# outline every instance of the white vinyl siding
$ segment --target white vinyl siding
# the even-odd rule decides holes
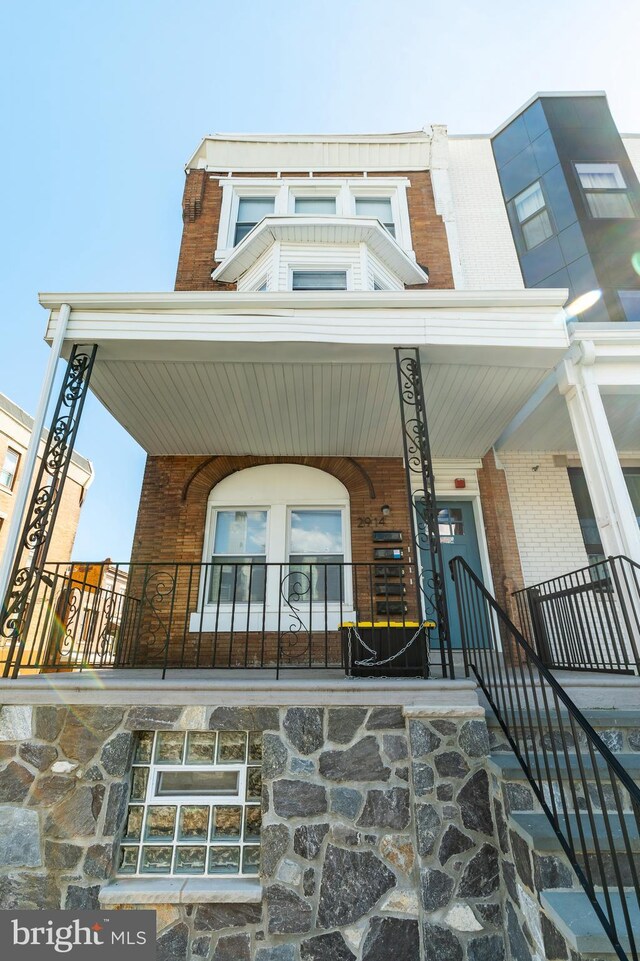
[[[259,289],[266,279],[268,291],[274,289],[274,267],[276,251],[274,247],[268,250],[252,264],[249,270],[246,271],[239,280],[237,287],[238,291],[254,291]]]
[[[377,280],[384,289],[395,290],[400,290],[404,289],[404,285],[399,283],[397,278],[390,272],[374,254],[368,251],[367,258],[367,289],[374,290],[374,282]]]
[[[309,245],[284,244],[280,245],[280,260],[278,272],[278,291],[292,290],[292,271],[347,271],[347,287],[351,290],[363,290],[363,282],[360,251],[360,246],[336,246],[324,244]]]

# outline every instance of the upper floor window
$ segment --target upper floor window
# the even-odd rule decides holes
[[[336,215],[336,197],[324,197],[296,196],[294,203],[294,210],[296,214],[319,215]]]
[[[330,290],[347,290],[347,271],[292,270],[292,290],[297,291]]]
[[[389,232],[395,238],[395,227],[392,210],[391,197],[382,197],[378,198],[370,197],[355,197],[355,203],[356,215],[370,217],[378,219]]]
[[[237,245],[250,231],[250,230],[266,216],[274,213],[275,197],[247,197],[239,199],[235,231],[234,244]]]
[[[3,465],[0,471],[0,485],[10,490],[13,489],[14,484],[20,458],[20,454],[11,448],[8,448],[5,455]]]
[[[552,236],[553,230],[547,209],[545,199],[540,182],[538,181],[531,185],[514,198],[514,205],[517,218],[519,223],[526,248],[531,249]]]
[[[602,164],[576,164],[576,170],[592,217],[599,218],[631,218],[635,216],[633,208],[627,192],[627,186],[622,173],[618,164],[612,163]]]

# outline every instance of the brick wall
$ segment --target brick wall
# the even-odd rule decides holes
[[[494,451],[491,449],[482,460],[483,467],[478,471],[478,478],[487,544],[494,584],[495,596],[498,602],[509,614],[517,625],[515,606],[511,598],[512,592],[524,586],[522,569],[507,482],[504,470],[497,466]]]
[[[350,493],[352,556],[354,562],[370,562],[374,560],[371,532],[381,515],[381,507],[386,504],[392,508],[385,525],[391,529],[403,531],[405,544],[409,541],[409,526],[404,472],[401,458],[277,457],[148,457],[146,465],[132,553],[132,562],[173,561],[200,562],[202,558],[208,496],[213,487],[226,476],[237,471],[262,464],[290,463],[306,465],[326,471],[339,479]]]
[[[135,567],[128,591],[135,597],[144,597],[142,608],[160,613],[170,606],[170,660],[193,663],[271,663],[276,657],[276,628],[257,624],[248,632],[245,623],[234,620],[232,633],[219,622],[190,621],[191,615],[200,609],[200,568],[176,567],[175,563],[200,565],[202,560],[209,493],[219,481],[237,471],[263,464],[295,463],[323,470],[339,479],[349,492],[352,562],[367,565],[374,561],[371,531],[381,525],[383,504],[391,508],[384,527],[402,531],[406,559],[411,551],[404,469],[400,458],[338,458],[334,457],[272,458],[219,456],[215,457],[149,457],[146,465],[131,562],[152,565],[143,578],[142,569]],[[325,633],[316,626],[307,652],[313,663],[340,663],[340,636],[336,631]],[[354,602],[362,619],[376,617],[376,600],[371,590],[371,570],[367,567],[356,569],[353,580]],[[157,655],[163,657],[166,634],[161,636],[152,622],[142,624],[140,648],[134,657],[150,663]],[[406,569],[407,605],[409,617],[415,617],[414,595]],[[298,647],[295,628],[291,633],[292,659]],[[305,626],[307,619],[304,596],[298,605]],[[281,614],[290,619],[289,606]],[[279,629],[288,631],[284,620]],[[273,560],[284,563],[285,556]],[[185,624],[191,624],[185,635]],[[149,591],[154,595],[151,605]]]
[[[212,259],[216,248],[222,198],[222,191],[216,175],[197,168],[187,174],[183,199],[183,216],[184,224],[175,285],[175,290],[224,290],[235,289],[235,285],[211,281],[211,273],[218,264]],[[445,227],[442,219],[436,212],[430,175],[428,171],[412,172],[384,172],[388,177],[407,177],[410,181],[407,196],[414,252],[418,263],[429,268],[430,279],[428,287],[432,289],[449,289],[454,287]],[[354,173],[326,172],[315,176],[354,177]],[[426,286],[416,284],[415,289]]]

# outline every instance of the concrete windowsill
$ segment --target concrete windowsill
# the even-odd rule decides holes
[[[233,903],[259,903],[262,898],[262,889],[258,880],[243,878],[239,879],[227,878],[202,878],[150,877],[142,878],[120,879],[104,886],[100,892],[100,904],[104,906],[115,904],[154,904]]]

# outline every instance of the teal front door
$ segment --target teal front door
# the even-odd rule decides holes
[[[452,647],[458,649],[462,647],[459,615],[456,601],[455,586],[450,574],[449,561],[456,556],[461,556],[479,578],[483,578],[472,502],[462,500],[438,501],[438,519],[443,561],[443,566],[450,632]],[[432,633],[432,646],[438,646],[439,642],[437,632]],[[430,562],[422,551],[423,563],[427,567]]]

